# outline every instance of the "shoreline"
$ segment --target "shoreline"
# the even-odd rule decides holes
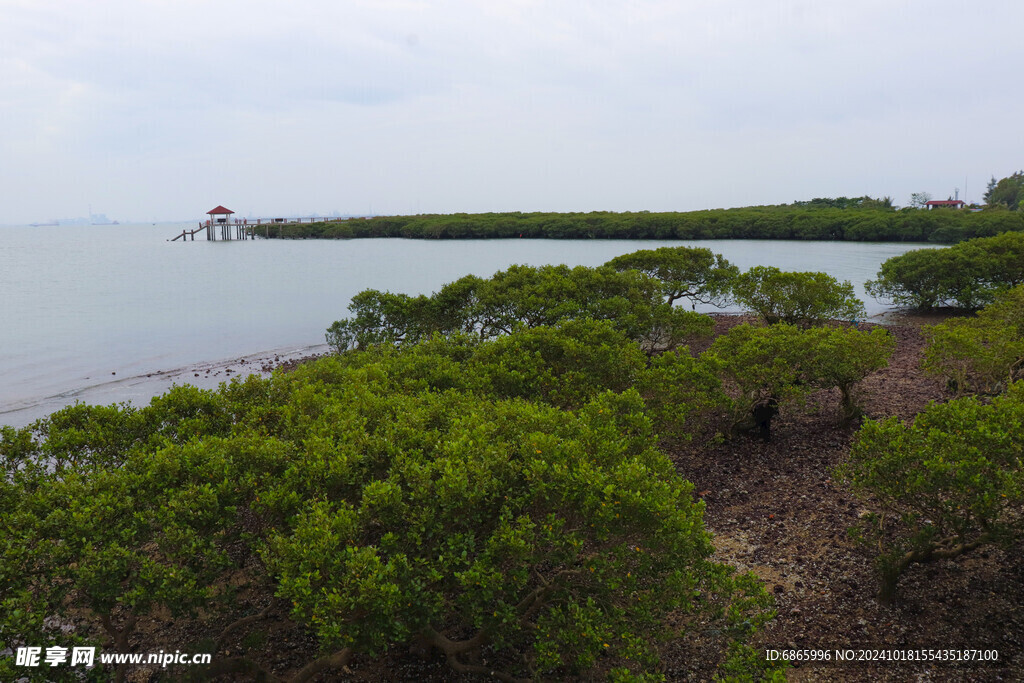
[[[118,404],[128,402],[136,406],[146,406],[151,399],[164,393],[176,384],[189,384],[202,389],[216,389],[220,383],[257,374],[266,376],[279,367],[290,367],[323,355],[329,348],[326,343],[273,349],[241,356],[183,366],[176,368],[126,376],[116,376],[104,381],[43,396],[13,401],[9,404],[0,406],[0,425],[21,428],[62,408],[80,402],[97,405]]]

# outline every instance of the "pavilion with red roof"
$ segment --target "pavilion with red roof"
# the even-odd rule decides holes
[[[221,223],[219,224],[227,223],[229,218],[234,212],[226,208],[222,205],[218,205],[217,207],[207,212],[207,214],[211,216],[211,221],[215,223]]]
[[[962,208],[965,204],[965,202],[961,200],[947,199],[949,200],[935,200],[927,201],[925,205],[930,209],[935,208]]]

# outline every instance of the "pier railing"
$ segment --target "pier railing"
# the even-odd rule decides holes
[[[335,222],[348,220],[347,218],[331,217],[315,217],[306,217],[242,218],[207,220],[199,223],[196,229],[183,229],[181,233],[170,240],[195,241],[195,234],[206,232],[206,240],[217,241],[223,241],[253,239],[261,235],[269,239],[273,227],[283,228],[290,225],[296,225],[304,223]]]

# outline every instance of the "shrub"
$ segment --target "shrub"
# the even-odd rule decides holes
[[[240,515],[244,502],[253,496],[252,479],[238,462],[286,461],[275,442],[254,438],[225,441],[214,437],[160,448],[129,450],[119,464],[69,466],[62,469],[17,466],[10,456],[10,443],[24,440],[31,432],[5,433],[1,449],[5,474],[18,505],[3,510],[5,523],[0,540],[0,603],[12,609],[0,616],[0,641],[4,647],[86,645],[104,641],[115,651],[126,652],[140,620],[166,614],[177,619],[196,619],[200,611],[207,615],[231,614],[233,603],[229,573],[240,568],[237,550],[245,528]],[[0,662],[0,676],[13,681],[32,671],[3,669],[9,662]],[[76,669],[37,672],[48,681],[56,674],[75,681]],[[76,627],[69,635],[60,628],[74,623]],[[124,674],[123,665],[117,667],[119,680]],[[45,452],[48,440],[38,446]],[[102,443],[102,433],[93,436]]]
[[[782,405],[804,398],[813,388],[809,381],[805,340],[800,329],[793,325],[783,324],[761,327],[745,324],[734,327],[717,338],[701,358],[737,387],[739,396],[733,403],[732,421],[734,430],[743,431],[758,428],[763,439],[769,437],[772,420]]]
[[[845,424],[861,414],[854,388],[867,375],[886,366],[896,342],[886,330],[879,328],[869,331],[838,327],[801,329],[787,324],[756,327],[744,324],[735,327],[717,338],[702,359],[738,388],[739,397],[732,403],[734,430],[744,431],[757,428],[763,438],[769,438],[772,419],[785,404],[798,403],[815,389],[839,388],[841,397],[840,404],[841,419]]]
[[[825,273],[815,272],[785,272],[774,267],[756,266],[736,277],[733,286],[733,296],[738,303],[759,315],[770,324],[779,322],[803,326],[818,325],[829,319],[851,320],[864,316],[863,303],[855,297],[853,286],[848,282],[840,282]]]
[[[334,322],[327,332],[327,342],[337,352],[379,344],[393,344],[407,341],[414,342],[423,337],[431,327],[427,307],[428,300],[425,296],[414,297],[375,290],[364,290],[354,296],[348,308],[353,315],[349,319]]]
[[[524,329],[481,345],[465,367],[465,372],[480,379],[480,390],[497,399],[518,397],[546,403],[567,409],[578,408],[597,395],[608,390],[620,392],[630,388],[645,365],[645,358],[638,344],[629,340],[606,321],[570,320],[551,327]]]
[[[652,250],[642,250],[614,258],[605,264],[619,271],[637,270],[660,281],[668,304],[672,304],[680,298],[685,298],[694,303],[704,303],[722,306],[727,305],[732,281],[739,271],[719,254],[715,254],[708,248],[676,247],[663,247]]]
[[[294,617],[312,628],[326,648],[378,653],[390,645],[418,640],[440,649],[458,672],[561,677],[584,673],[600,662],[619,662],[648,671],[658,658],[652,641],[669,609],[712,616],[718,606],[754,599],[744,617],[758,622],[757,592],[734,577],[705,563],[711,548],[700,529],[691,486],[680,481],[665,458],[652,449],[652,435],[637,394],[603,395],[574,415],[518,402],[488,403],[451,394],[399,400],[372,432],[360,433],[362,460],[373,466],[351,468],[348,489],[310,490],[291,527],[272,537],[264,556],[280,580],[279,593],[294,603]],[[299,458],[283,481],[323,482],[321,461]],[[486,644],[489,650],[487,669],[472,662]],[[739,636],[740,619],[726,624],[727,640]],[[707,591],[706,597],[694,602],[694,590]]]
[[[911,251],[889,259],[882,264],[876,280],[865,282],[866,289],[874,297],[894,304],[922,309],[950,306],[973,308],[981,305],[988,293],[988,289],[983,281],[984,255],[967,241],[959,245],[944,249],[923,249]]]
[[[999,393],[1009,384],[1024,377],[1024,286],[1019,286],[999,296],[995,302],[979,312],[976,317],[950,319],[943,323],[925,328],[927,342],[923,366],[926,372],[947,379],[947,385],[957,395],[975,392],[986,393]]]
[[[942,404],[933,404],[915,418],[912,426],[892,418],[880,422],[868,420],[860,429],[848,460],[836,473],[853,487],[854,492],[875,504],[880,512],[865,516],[853,535],[868,548],[877,549],[876,566],[880,580],[879,599],[887,603],[894,600],[899,579],[912,565],[956,557],[986,544],[1010,544],[1024,532],[1024,518],[1020,513],[1024,500],[1024,432],[1017,427],[1024,423],[1024,384],[1018,383],[987,405],[970,396]]]
[[[605,320],[628,337],[641,343],[648,353],[674,348],[687,338],[711,332],[711,320],[706,316],[674,308],[663,301],[660,282],[637,271],[618,272],[608,267],[597,268],[557,266],[532,267],[517,265],[497,273],[489,279],[465,278],[447,285],[430,297],[415,297],[367,290],[355,296],[349,307],[353,317],[333,323],[327,333],[327,341],[337,352],[374,345],[414,343],[435,333],[447,334],[472,333],[483,339],[492,339],[519,329],[554,325],[562,321],[586,319]]]
[[[889,259],[882,264],[876,279],[866,283],[867,291],[877,299],[901,305],[924,309],[951,306],[972,310],[992,302],[998,293],[1012,287],[1024,283],[1024,233],[1014,232],[990,237],[972,239],[945,249],[924,249],[911,251]]]
[[[718,366],[704,358],[693,358],[687,348],[683,348],[661,354],[651,359],[649,366],[639,373],[634,385],[644,398],[647,408],[646,413],[650,416],[659,436],[677,438],[688,440],[698,434],[715,435],[721,417],[731,412],[732,404],[722,388],[722,383],[717,372]]]
[[[230,633],[240,638],[260,618],[290,619],[315,635],[322,651],[290,678],[296,682],[341,666],[356,652],[374,656],[392,648],[417,644],[439,649],[456,672],[511,677],[592,677],[607,671],[617,680],[656,678],[661,637],[695,637],[726,671],[753,677],[766,674],[745,642],[771,614],[769,597],[756,580],[710,560],[712,549],[693,490],[660,451],[638,392],[600,392],[599,385],[621,380],[600,365],[601,358],[639,368],[638,348],[605,323],[573,322],[499,340],[505,352],[473,358],[483,345],[434,336],[422,353],[394,348],[322,359],[287,375],[233,382],[214,394],[175,391],[141,410],[105,408],[89,432],[58,418],[0,434],[0,595],[1,646],[110,642],[126,652],[138,620],[169,613],[187,632],[208,637],[220,651]],[[428,371],[433,358],[483,370],[506,357],[538,355],[564,367],[586,391],[568,392],[576,412],[518,399],[492,400],[479,387],[438,390],[430,385],[456,376]],[[271,677],[261,664],[242,656],[218,657],[205,673]],[[38,456],[48,452],[65,454],[62,468],[51,467]],[[236,598],[242,592],[267,609],[257,614]],[[116,449],[110,446],[124,424],[134,427]],[[188,429],[165,431],[176,414]],[[511,359],[532,371],[541,367],[528,359]],[[20,677],[4,659],[0,675]],[[69,635],[58,626],[76,623]]]
[[[810,361],[809,374],[815,386],[823,388],[838,388],[841,396],[840,410],[842,423],[847,423],[860,417],[862,413],[855,391],[857,384],[871,373],[886,367],[895,346],[895,338],[884,328],[876,327],[868,332],[849,327],[810,328],[804,332],[804,340]]]

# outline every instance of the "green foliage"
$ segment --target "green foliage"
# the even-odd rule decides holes
[[[638,344],[627,339],[607,321],[570,320],[553,327],[539,327],[520,331],[481,345],[465,368],[466,372],[480,380],[483,389],[488,395],[499,398],[517,397],[548,403],[565,409],[574,409],[606,390],[621,392],[632,386],[636,377],[645,368],[645,358]]]
[[[806,330],[803,335],[809,358],[811,381],[820,388],[839,388],[841,399],[841,421],[849,422],[861,416],[862,410],[857,401],[855,390],[857,384],[870,374],[887,366],[888,360],[895,348],[895,338],[884,328],[876,327],[868,332],[849,327],[825,327]]]
[[[343,321],[336,321],[327,331],[327,342],[338,351],[385,343],[415,342],[429,332],[428,298],[423,296],[415,297],[370,289],[356,294],[348,307],[353,316]]]
[[[862,427],[853,446],[849,461],[837,472],[859,495],[872,501],[881,512],[865,516],[854,534],[866,547],[877,550],[876,564],[880,581],[879,599],[888,602],[894,599],[899,577],[914,564],[958,556],[986,544],[1009,544],[1020,538],[1024,527],[1024,518],[1019,514],[1024,503],[1024,432],[1018,426],[1024,423],[1024,384],[1018,383],[987,405],[972,397],[958,399],[945,404],[932,404],[909,425],[892,418],[881,422],[867,421]]]
[[[707,210],[679,213],[626,212],[554,213],[506,213],[394,216],[349,219],[345,221],[269,228],[269,238],[351,238],[476,239],[490,238],[695,240],[700,239],[765,239],[918,242],[953,242],[1011,231],[1024,230],[1024,215],[1007,211],[894,211],[890,199],[839,198],[814,200],[786,205]]]
[[[901,305],[924,309],[951,306],[972,310],[990,303],[1000,291],[1024,283],[1024,233],[1006,233],[997,236],[970,240],[945,249],[928,249],[914,250],[889,259],[883,263],[875,280],[866,283],[867,291],[877,299]]]
[[[697,434],[713,435],[721,416],[731,411],[732,402],[723,390],[718,365],[704,357],[692,358],[687,347],[653,357],[650,363],[636,378],[635,385],[645,400],[647,411],[659,436],[688,440]]]
[[[882,264],[876,279],[866,282],[866,289],[874,297],[894,304],[922,309],[929,309],[953,303],[961,303],[961,299],[973,304],[978,296],[977,288],[971,285],[977,280],[971,275],[981,268],[978,251],[958,246],[940,250],[926,249],[913,250],[887,260]]]
[[[758,327],[744,324],[735,327],[717,338],[702,357],[738,388],[739,396],[733,404],[733,424],[736,429],[762,428],[762,434],[767,437],[771,420],[780,405],[803,399],[813,388],[808,380],[804,339],[801,330],[795,326],[786,324]]]
[[[306,506],[290,528],[274,536],[263,554],[280,580],[279,593],[294,603],[296,618],[309,624],[326,644],[372,652],[424,633],[430,642],[445,644],[433,624],[466,634],[498,651],[528,651],[525,674],[556,676],[584,671],[601,661],[628,655],[653,664],[657,654],[645,641],[659,629],[660,616],[670,609],[701,612],[692,595],[700,586],[716,595],[718,588],[717,570],[701,568],[711,548],[697,522],[700,508],[692,502],[691,487],[677,479],[668,462],[652,449],[651,432],[637,395],[604,395],[573,416],[550,408],[433,394],[399,402],[375,428],[358,435],[374,467],[352,470],[351,494],[312,490],[306,497],[327,501]],[[285,480],[322,481],[315,470],[286,473]],[[301,457],[292,468],[323,467]],[[366,403],[361,400],[350,403],[351,410],[362,411]],[[509,657],[508,666],[522,669]]]
[[[251,462],[286,458],[274,443],[255,438],[221,439],[207,422],[203,440],[191,439],[180,445],[160,432],[169,413],[193,414],[197,390],[179,387],[142,410],[112,407],[88,411],[98,418],[85,433],[67,419],[87,411],[78,405],[22,430],[4,429],[0,445],[4,490],[0,493],[3,524],[0,528],[0,601],[12,609],[0,618],[0,647],[110,643],[111,649],[126,651],[138,620],[164,612],[183,619],[230,610],[230,595],[225,576],[239,565],[231,553],[243,536],[239,506],[253,497],[252,478],[246,474]],[[121,438],[120,427],[126,423],[136,427],[132,442],[115,458],[107,457],[111,442]],[[77,458],[24,458],[25,453],[67,455],[70,440]],[[72,635],[61,632],[60,624],[79,623]]]
[[[314,634],[326,655],[309,665],[325,667],[356,652],[374,655],[418,641],[439,648],[457,672],[484,673],[477,662],[486,647],[487,672],[555,679],[614,671],[619,680],[656,680],[659,643],[666,636],[701,639],[727,669],[768,676],[761,663],[740,656],[750,635],[771,616],[769,597],[756,580],[713,562],[700,502],[661,452],[636,384],[656,395],[660,379],[688,380],[692,387],[663,387],[657,409],[667,411],[674,398],[715,392],[718,378],[686,355],[666,354],[647,369],[639,346],[608,321],[569,319],[481,342],[478,337],[436,334],[415,345],[381,346],[311,362],[288,374],[236,381],[213,393],[179,387],[144,408],[75,406],[25,429],[0,432],[0,606],[0,639],[4,647],[108,640],[126,652],[138,620],[166,613],[216,642],[210,623],[245,623],[235,594],[242,589],[264,603],[287,602],[288,617]],[[238,668],[256,675],[259,665],[231,658]],[[52,625],[72,622],[77,629],[67,636]]]
[[[866,196],[851,198],[846,197],[828,198],[816,198],[809,200],[793,202],[792,206],[797,207],[851,209],[874,209],[893,210],[892,198],[888,197],[876,199]]]
[[[492,339],[519,329],[555,325],[562,321],[586,319],[607,321],[628,337],[642,343],[648,353],[676,347],[689,337],[710,333],[712,321],[706,316],[677,309],[662,301],[661,284],[655,279],[634,270],[619,272],[609,267],[528,266],[514,265],[486,280],[470,277],[449,284],[430,297],[413,297],[367,290],[355,296],[349,307],[353,317],[334,323],[327,333],[327,341],[337,352],[379,344],[410,344],[436,333],[445,334],[471,333],[482,339]]]
[[[1024,201],[1024,171],[1019,171],[998,181],[993,177],[988,185],[984,198],[987,205],[1002,207],[1013,210],[1021,208]]]
[[[923,366],[925,371],[947,380],[947,385],[957,395],[969,393],[998,393],[1011,383],[1024,377],[1024,284],[998,296],[996,301],[969,318],[953,318],[943,323],[925,328],[927,342]]]
[[[815,272],[785,272],[774,267],[756,266],[736,277],[733,286],[733,296],[738,303],[759,315],[770,324],[781,322],[804,326],[820,324],[830,319],[852,320],[864,316],[863,303],[855,297],[853,286],[848,282],[840,282],[825,273]]]
[[[768,437],[772,419],[779,409],[802,400],[815,389],[839,388],[841,421],[847,422],[859,416],[861,412],[856,400],[855,386],[869,374],[886,366],[896,342],[886,330],[879,328],[868,331],[839,327],[801,329],[793,325],[781,324],[759,327],[744,324],[735,327],[717,338],[700,360],[714,368],[737,389],[738,396],[732,403],[733,428],[737,430],[761,429],[762,436]],[[703,396],[711,397],[715,394],[706,388]]]
[[[727,304],[732,279],[739,273],[738,269],[721,256],[706,248],[676,247],[664,247],[653,250],[643,250],[617,257],[605,264],[620,271],[633,269],[659,280],[662,284],[667,303],[672,304],[680,298],[686,298],[695,303],[706,303],[722,306]]]

